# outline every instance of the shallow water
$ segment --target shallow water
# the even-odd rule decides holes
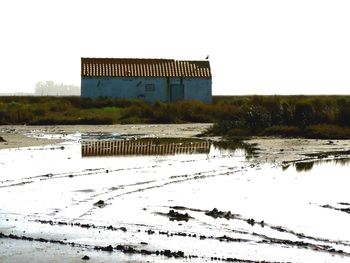
[[[17,237],[33,238],[40,243],[40,239],[62,241],[61,248],[65,244],[98,257],[107,257],[106,262],[113,258],[123,261],[143,261],[158,262],[164,260],[199,262],[221,259],[230,260],[280,262],[350,262],[350,231],[348,227],[350,204],[348,170],[348,159],[306,162],[296,162],[287,166],[259,162],[250,149],[231,147],[223,148],[206,141],[198,147],[200,141],[158,141],[145,145],[136,140],[140,135],[128,136],[113,134],[73,134],[66,143],[51,146],[0,150],[0,231],[5,239]],[[117,245],[130,246],[136,250],[132,253],[96,252],[95,246],[103,247],[111,244],[115,252]],[[108,142],[102,154],[86,155],[86,146],[101,141]],[[187,258],[156,255],[155,251],[182,251]],[[124,139],[131,141],[123,150],[115,150],[112,142]],[[0,252],[0,259],[6,259],[12,246],[6,249],[1,242],[5,252]],[[184,216],[179,218],[170,216],[170,209]],[[141,255],[141,249],[153,252],[150,256]],[[217,212],[210,213],[215,207]]]

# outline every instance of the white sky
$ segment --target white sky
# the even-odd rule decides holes
[[[245,94],[350,94],[350,1],[346,0],[174,0],[7,0],[0,1],[0,93],[9,92],[33,92],[37,81],[48,80],[68,84],[80,85],[80,57],[122,57],[192,59],[204,59],[209,53],[213,77],[213,93],[238,95]]]

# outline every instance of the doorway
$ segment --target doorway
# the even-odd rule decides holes
[[[171,90],[170,95],[170,101],[173,102],[181,100],[185,99],[184,98],[184,85],[182,84],[171,84],[170,87]]]

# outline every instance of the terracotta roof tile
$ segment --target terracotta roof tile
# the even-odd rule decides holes
[[[125,76],[134,77],[178,77],[211,78],[211,73],[209,61],[181,61],[165,59],[133,59],[111,58],[81,58],[81,73],[82,77],[127,77]]]

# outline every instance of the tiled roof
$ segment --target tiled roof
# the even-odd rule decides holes
[[[211,74],[209,61],[206,60],[202,61],[181,61],[166,59],[134,59],[112,58],[81,58],[81,76],[84,77],[183,77],[206,78],[211,78]]]

